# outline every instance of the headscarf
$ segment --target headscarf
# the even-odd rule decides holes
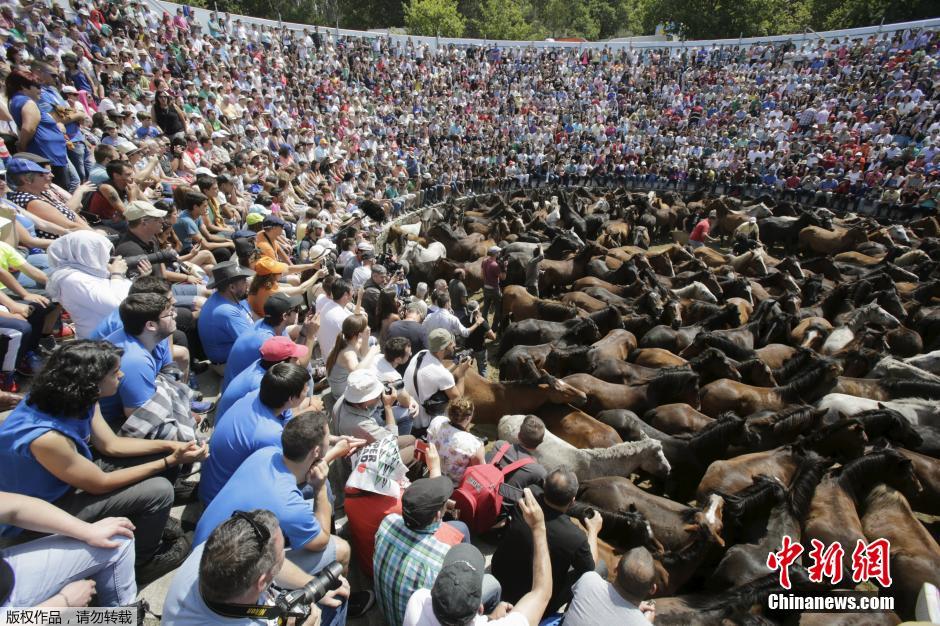
[[[87,230],[81,230],[64,235],[53,242],[46,251],[52,268],[46,288],[47,293],[53,298],[59,298],[61,284],[69,276],[77,272],[107,280],[110,275],[108,268],[113,245],[108,238],[98,232]]]

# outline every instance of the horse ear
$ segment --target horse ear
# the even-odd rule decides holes
[[[839,422],[840,421],[844,421],[849,419],[851,418],[842,411],[838,411]]]
[[[877,404],[877,408],[880,409],[884,409],[886,408],[884,404],[885,403],[879,402]]]
[[[627,512],[636,512],[637,510],[636,504],[632,502],[631,502],[627,510],[629,511]]]

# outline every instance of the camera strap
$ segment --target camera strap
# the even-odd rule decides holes
[[[224,617],[238,619],[243,619],[247,618],[273,621],[281,618],[284,615],[282,609],[274,605],[257,605],[220,603],[208,600],[202,595],[202,600],[212,612]]]

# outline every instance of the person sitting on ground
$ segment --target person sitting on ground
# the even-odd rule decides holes
[[[419,405],[419,411],[413,431],[420,435],[425,432],[433,418],[445,414],[448,403],[460,397],[463,383],[463,377],[471,365],[473,360],[467,360],[447,366],[443,365],[444,360],[452,358],[456,347],[453,335],[443,328],[437,328],[429,333],[429,348],[414,355],[403,376],[406,390]]]
[[[284,425],[293,417],[294,409],[299,413],[308,410],[310,402],[307,396],[308,374],[305,368],[297,364],[284,362],[273,366],[264,375],[259,388],[249,393],[233,404],[226,414],[217,414],[210,444],[213,454],[202,466],[199,487],[199,496],[204,505],[209,503],[246,458],[258,450],[268,446],[279,446]]]
[[[119,385],[121,351],[106,341],[79,340],[62,345],[51,355],[45,368],[34,380],[27,399],[18,405],[0,426],[0,490],[23,494],[47,501],[85,521],[91,522],[110,516],[126,516],[134,523],[137,582],[142,586],[177,567],[190,549],[188,541],[166,525],[174,499],[173,486],[181,466],[204,460],[208,454],[208,446],[174,441],[137,439],[117,436],[106,423],[97,407],[98,400],[116,393]],[[15,538],[20,531],[7,526],[0,534],[5,539]]]
[[[310,350],[307,346],[298,344],[283,336],[273,336],[266,340],[259,350],[260,358],[255,361],[235,378],[228,386],[220,398],[216,407],[216,416],[220,417],[225,414],[232,405],[248,394],[258,389],[265,374],[276,363],[287,362],[298,364],[308,359]],[[322,403],[318,397],[313,395],[311,409],[316,410],[322,410]]]
[[[518,436],[518,443],[512,444],[496,465],[501,469],[524,458],[535,458],[535,450],[543,441],[546,429],[543,421],[535,415],[527,415],[521,424]],[[536,462],[524,465],[506,475],[503,481],[512,486],[521,489],[542,484],[547,474],[547,470],[540,464]],[[491,451],[486,456],[486,462],[490,462],[497,453],[507,442],[498,439],[493,445]]]
[[[642,626],[655,620],[655,605],[645,600],[655,594],[657,589],[655,564],[651,555],[645,547],[637,547],[623,554],[617,567],[616,578],[612,584],[593,571],[584,573],[573,586],[573,597],[564,615],[564,625],[569,626],[594,626],[598,624],[615,624],[629,626]]]
[[[365,440],[367,444],[395,435],[403,462],[410,465],[414,458],[415,437],[408,435],[400,435],[393,410],[397,395],[390,389],[386,390],[375,372],[369,368],[350,373],[345,393],[336,400],[333,409],[334,419],[340,434]],[[382,426],[375,418],[375,408],[381,404],[384,411]]]
[[[243,302],[247,291],[247,278],[253,275],[252,271],[240,266],[233,260],[215,265],[213,269],[213,281],[208,287],[217,290],[207,301],[203,308],[198,321],[198,334],[206,355],[219,375],[224,376],[224,368],[233,345],[239,336],[252,330],[252,319],[250,313]]]
[[[408,304],[405,309],[404,318],[394,322],[390,325],[386,335],[386,339],[401,337],[408,339],[411,346],[411,353],[415,354],[428,348],[428,329],[423,326],[423,312],[425,308],[421,302],[415,300]]]
[[[428,442],[435,444],[441,457],[442,473],[452,480],[455,487],[460,485],[465,471],[470,466],[485,463],[484,442],[469,432],[472,425],[474,406],[470,398],[462,397],[449,403],[446,415],[435,417],[430,423],[427,433]]]
[[[173,362],[170,350],[169,338],[176,329],[176,310],[171,300],[164,295],[142,293],[128,296],[119,306],[122,328],[109,335],[107,340],[122,351],[121,364],[122,377],[116,395],[102,399],[100,406],[103,417],[114,430],[123,436],[146,438],[168,438],[183,441],[195,440],[195,421],[191,414],[191,390],[179,380],[183,375]]]
[[[384,345],[381,356],[373,368],[381,382],[390,386],[397,394],[396,403],[393,407],[393,411],[400,435],[407,435],[411,433],[413,422],[418,413],[418,405],[404,388],[404,383],[400,370],[406,367],[412,356],[411,345],[405,337],[394,337],[387,340]]]
[[[279,526],[279,519],[268,510],[256,509],[235,512],[212,532],[207,541],[196,547],[174,575],[163,604],[163,621],[174,626],[204,626],[208,624],[225,624],[229,626],[256,626],[264,622],[248,617],[235,618],[214,611],[209,605],[272,605],[280,589],[301,589],[314,578],[284,557],[287,538]],[[339,588],[328,592],[317,604],[311,606],[311,615],[301,626],[344,626],[348,612],[346,600],[350,594],[348,581],[341,576]]]
[[[92,523],[85,522],[40,499],[13,493],[0,492],[0,526],[9,525],[36,532],[54,534],[3,549],[0,559],[0,607],[70,608],[87,606],[94,596],[99,606],[129,606],[136,600],[137,588],[134,573],[134,525],[125,517],[111,517]]]
[[[587,534],[578,527],[567,514],[568,509],[574,501],[578,488],[578,479],[570,468],[561,466],[548,474],[545,479],[542,496],[537,498],[545,514],[548,542],[551,547],[552,576],[553,584],[551,600],[548,604],[547,612],[551,613],[570,600],[572,584],[585,573],[599,568],[606,576],[606,569],[602,561],[598,562],[597,538],[602,524],[601,516],[597,514],[585,521]],[[502,585],[505,599],[509,602],[515,603],[532,587],[531,572],[527,566],[533,558],[533,533],[521,516],[515,516],[511,521],[492,558],[492,572]]]
[[[296,416],[287,422],[281,435],[281,446],[269,446],[256,451],[244,461],[207,506],[197,525],[192,545],[197,546],[205,542],[213,531],[238,511],[249,510],[252,506],[265,508],[274,514],[289,546],[285,556],[307,573],[315,574],[334,561],[339,561],[346,572],[350,558],[350,548],[346,541],[332,533],[332,508],[326,480],[330,462],[350,454],[355,448],[348,438],[337,438],[331,446],[327,415],[322,412],[308,412]],[[359,592],[350,598],[351,606],[350,615],[355,616],[374,601],[370,592]],[[305,497],[300,486],[305,484],[314,493],[313,506]]]
[[[300,297],[307,295],[309,301],[313,302],[320,291],[317,284],[328,272],[327,268],[322,268],[298,285],[282,284],[278,281],[291,269],[287,264],[262,256],[254,264],[255,275],[249,286],[247,299],[253,313],[260,317],[264,317],[264,306],[267,300],[272,294],[281,293],[289,296]]]
[[[402,512],[402,493],[410,484],[406,476],[408,468],[402,461],[396,440],[389,436],[361,448],[353,458],[352,467],[356,469],[349,474],[344,491],[345,498],[344,507],[348,523],[350,540],[354,554],[362,571],[371,579],[373,575],[373,561],[376,533],[383,519],[389,514]],[[440,477],[440,458],[433,444],[429,444],[424,460],[430,478]]]
[[[393,513],[386,516],[375,536],[375,550],[373,560],[376,595],[387,625],[402,626],[407,602],[418,589],[431,587],[443,564],[447,552],[458,543],[469,543],[469,531],[464,523],[458,521],[442,522],[445,511],[454,503],[449,499],[453,489],[451,480],[444,476],[416,480],[402,494],[402,514]],[[500,600],[500,586],[494,577],[487,575],[484,582],[483,601],[486,612],[492,612]]]
[[[332,350],[327,357],[325,365],[328,380],[333,397],[338,398],[345,393],[348,377],[354,371],[372,368],[381,355],[379,345],[370,345],[371,332],[366,316],[359,314],[354,314],[343,320],[341,332],[336,341]]]
[[[204,222],[205,215],[208,209],[208,198],[200,192],[184,185],[178,185],[173,192],[174,203],[178,210],[178,218],[173,225],[173,229],[181,244],[180,254],[186,256],[197,246],[210,251],[217,262],[221,263],[229,260],[235,249],[235,242],[209,233]]]
[[[517,506],[533,534],[532,587],[515,605],[502,601],[486,616],[484,603],[486,588],[485,559],[477,547],[470,544],[460,544],[451,548],[445,557],[441,569],[430,590],[426,588],[420,589],[412,595],[406,607],[403,626],[482,626],[487,623],[496,626],[535,626],[539,623],[551,596],[552,584],[552,570],[544,516],[541,507],[527,488]]]
[[[46,291],[51,299],[60,303],[69,312],[76,329],[76,335],[80,338],[87,338],[101,320],[109,315],[127,296],[131,282],[124,277],[128,267],[121,257],[112,258],[113,244],[103,235],[94,231],[84,230],[74,232],[59,238],[47,249],[51,266]]]
[[[303,303],[301,297],[278,293],[271,297],[265,304],[265,316],[256,322],[250,331],[240,335],[232,346],[226,366],[222,386],[223,393],[231,381],[258,358],[260,346],[271,336],[290,336],[291,328],[301,342],[308,347],[308,351],[312,349],[315,338],[311,330],[314,319],[309,315],[306,329],[297,330],[298,314]]]

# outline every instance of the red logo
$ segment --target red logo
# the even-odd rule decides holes
[[[856,583],[874,580],[884,587],[890,587],[892,583],[890,572],[890,543],[887,539],[881,538],[866,544],[865,540],[859,539],[851,555],[852,581]],[[846,552],[838,541],[828,546],[816,539],[812,539],[808,555],[812,563],[808,568],[809,579],[813,582],[820,583],[827,579],[834,585],[840,583],[843,577],[843,559]],[[804,547],[785,534],[782,539],[782,548],[777,552],[769,552],[766,563],[769,569],[779,571],[779,583],[785,589],[791,589],[791,584],[788,569],[790,565],[796,563],[804,551]]]
[[[767,566],[772,570],[779,570],[779,583],[785,589],[791,589],[788,567],[792,564],[800,557],[804,550],[801,544],[793,542],[790,536],[784,534],[782,549],[778,552],[772,552],[768,554],[767,561]]]

